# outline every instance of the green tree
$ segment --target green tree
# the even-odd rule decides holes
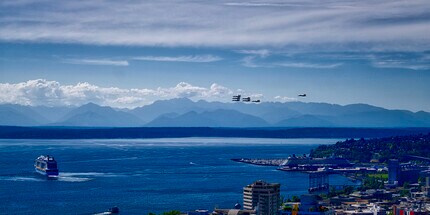
[[[180,211],[174,210],[166,212],[165,212],[161,215],[180,215],[181,214]]]
[[[350,186],[346,186],[343,190],[343,194],[344,194],[348,195],[354,192],[354,187]]]
[[[292,207],[289,205],[284,205],[283,208],[284,211],[292,211]]]
[[[364,180],[363,187],[365,189],[377,189],[384,188],[384,180],[377,178],[367,176]]]
[[[300,198],[297,196],[292,196],[292,202],[300,202]]]
[[[336,191],[335,187],[331,186],[329,189],[328,197],[330,198],[333,197],[337,195],[336,192]]]
[[[403,197],[409,196],[410,194],[409,190],[405,189],[402,190],[398,193]]]

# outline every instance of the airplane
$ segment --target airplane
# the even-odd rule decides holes
[[[234,97],[233,95],[232,101],[236,101],[236,102],[240,101],[241,95],[235,95]]]
[[[261,101],[259,100],[254,100],[251,102],[258,103]]]
[[[297,96],[302,97],[306,97],[308,95],[304,94],[300,94]]]
[[[249,97],[246,97],[242,98],[242,101],[245,102],[250,102],[251,100],[251,98]]]

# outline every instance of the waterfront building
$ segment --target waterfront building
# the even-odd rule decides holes
[[[284,209],[279,211],[279,215],[334,215],[334,211],[319,204],[320,197],[318,195],[312,194],[305,194],[300,196],[300,203],[286,203]]]
[[[417,183],[420,175],[420,169],[417,169],[413,167],[412,168],[406,169],[402,169],[401,172],[400,178],[399,185],[403,185],[406,182],[410,184]]]
[[[420,203],[413,202],[413,203],[402,204],[398,205],[393,205],[392,210],[392,214],[395,215],[428,215],[430,214],[429,209],[429,204],[420,202]]]
[[[254,210],[249,210],[231,209],[215,209],[212,215],[256,215],[256,211]]]
[[[335,212],[336,215],[386,215],[387,211],[386,210],[375,203],[369,203],[351,202],[351,203],[343,205],[344,206],[340,209],[336,209]]]
[[[329,177],[328,172],[322,171],[319,171],[315,172],[310,172],[309,175],[309,185],[308,192],[311,194],[324,194],[322,193],[328,194],[330,186],[329,185]]]
[[[243,190],[243,208],[246,210],[256,210],[256,215],[274,215],[278,214],[280,203],[280,183],[269,183],[259,180],[244,187]]]
[[[293,155],[283,162],[280,166],[280,170],[291,171],[316,171],[320,168],[334,168],[332,169],[343,168],[351,167],[354,165],[347,160],[343,158],[332,157],[328,158],[314,158],[303,156],[297,156]]]
[[[329,201],[330,205],[335,206],[339,206],[343,204],[341,203],[348,202],[353,202],[357,199],[355,197],[348,195],[350,196],[344,195],[340,195],[338,196],[334,196],[336,197],[329,198]]]
[[[388,185],[395,186],[401,186],[406,182],[411,183],[409,184],[416,183],[417,183],[421,170],[419,167],[410,163],[402,163],[401,165],[397,159],[390,159],[388,163]]]
[[[213,213],[209,212],[209,210],[199,209],[198,210],[187,212],[187,215],[210,215]]]

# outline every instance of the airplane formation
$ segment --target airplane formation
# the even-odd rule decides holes
[[[232,97],[232,101],[237,102],[241,102],[239,101],[246,102],[250,102],[259,103],[260,101],[259,99],[255,100],[251,100],[251,97],[244,97],[243,96],[243,99],[239,93],[239,95],[235,95]],[[300,94],[297,96],[301,97],[305,97],[308,95],[304,94]],[[241,97],[242,99],[241,101]]]
[[[242,101],[243,102],[251,102],[258,103],[261,101],[259,100],[251,100],[251,97],[243,97],[241,101],[241,95],[234,95],[232,99],[232,101],[238,102]]]

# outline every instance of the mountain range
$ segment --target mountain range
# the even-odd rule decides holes
[[[322,103],[288,102],[284,103],[278,102],[263,102],[259,104],[252,103],[233,103],[211,102],[200,100],[195,102],[186,98],[177,98],[179,99],[160,100],[148,105],[131,109],[116,109],[91,103],[76,107],[69,106],[61,107],[27,106],[12,104],[0,104],[0,125],[27,126],[53,126],[96,127],[218,127],[370,127],[430,127],[430,113],[422,111],[414,112],[403,110],[391,110],[365,104],[342,105]]]

